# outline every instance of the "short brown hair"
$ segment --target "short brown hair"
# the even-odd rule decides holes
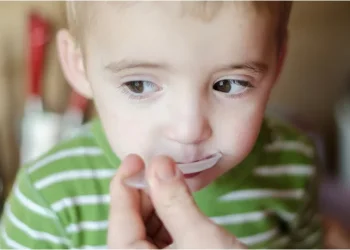
[[[104,3],[106,4],[111,2],[105,1],[92,2],[76,1],[67,1],[66,6],[68,25],[70,31],[75,38],[80,42],[85,34],[84,29],[85,22],[92,22],[93,18],[93,5]],[[281,44],[287,35],[287,29],[292,5],[292,1],[252,1],[250,5],[257,11],[266,10],[275,17],[277,29],[277,34],[278,44]],[[222,6],[222,5],[228,2],[214,1],[201,1],[199,2],[195,1],[193,2],[183,1],[185,13],[189,13],[204,20],[211,20]],[[135,2],[116,2],[122,6],[132,5]],[[242,1],[243,4],[248,2]],[[239,1],[234,3],[240,3]]]

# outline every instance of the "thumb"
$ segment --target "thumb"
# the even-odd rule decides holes
[[[159,156],[154,159],[149,169],[147,169],[147,180],[149,184],[149,189],[155,210],[175,242],[180,242],[184,243],[185,241],[188,247],[189,241],[186,239],[192,239],[190,240],[201,238],[204,232],[213,227],[212,224],[206,216],[202,214],[196,205],[187,185],[180,171],[176,166],[174,161],[167,157]],[[202,228],[199,233],[198,228]]]

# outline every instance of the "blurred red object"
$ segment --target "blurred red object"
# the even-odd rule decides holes
[[[29,64],[28,62],[29,68],[29,79],[30,89],[29,91],[30,95],[38,97],[40,96],[40,89],[43,72],[44,64],[43,66],[44,60],[45,46],[48,42],[50,37],[49,31],[50,27],[48,21],[43,18],[37,13],[31,13],[29,17]]]

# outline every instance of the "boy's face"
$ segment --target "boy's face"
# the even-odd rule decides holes
[[[266,14],[260,14],[241,5],[230,4],[220,10],[211,21],[205,21],[182,10],[182,2],[158,2],[156,3],[139,3],[119,8],[107,3],[97,9],[85,42],[85,71],[88,81],[77,85],[90,84],[91,92],[108,139],[115,153],[122,159],[130,153],[139,154],[148,164],[153,156],[163,154],[173,157],[175,161],[185,163],[202,159],[218,151],[224,155],[216,166],[186,179],[192,190],[198,190],[241,162],[251,150],[258,135],[268,97],[276,77],[277,63],[276,33],[273,22]]]

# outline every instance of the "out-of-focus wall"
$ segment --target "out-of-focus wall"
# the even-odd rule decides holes
[[[300,114],[313,122],[322,133],[326,133],[332,136],[333,122],[333,110],[335,102],[344,91],[346,84],[350,89],[350,2],[303,2],[294,2],[290,25],[290,35],[289,54],[278,85],[273,92],[271,104]]]

